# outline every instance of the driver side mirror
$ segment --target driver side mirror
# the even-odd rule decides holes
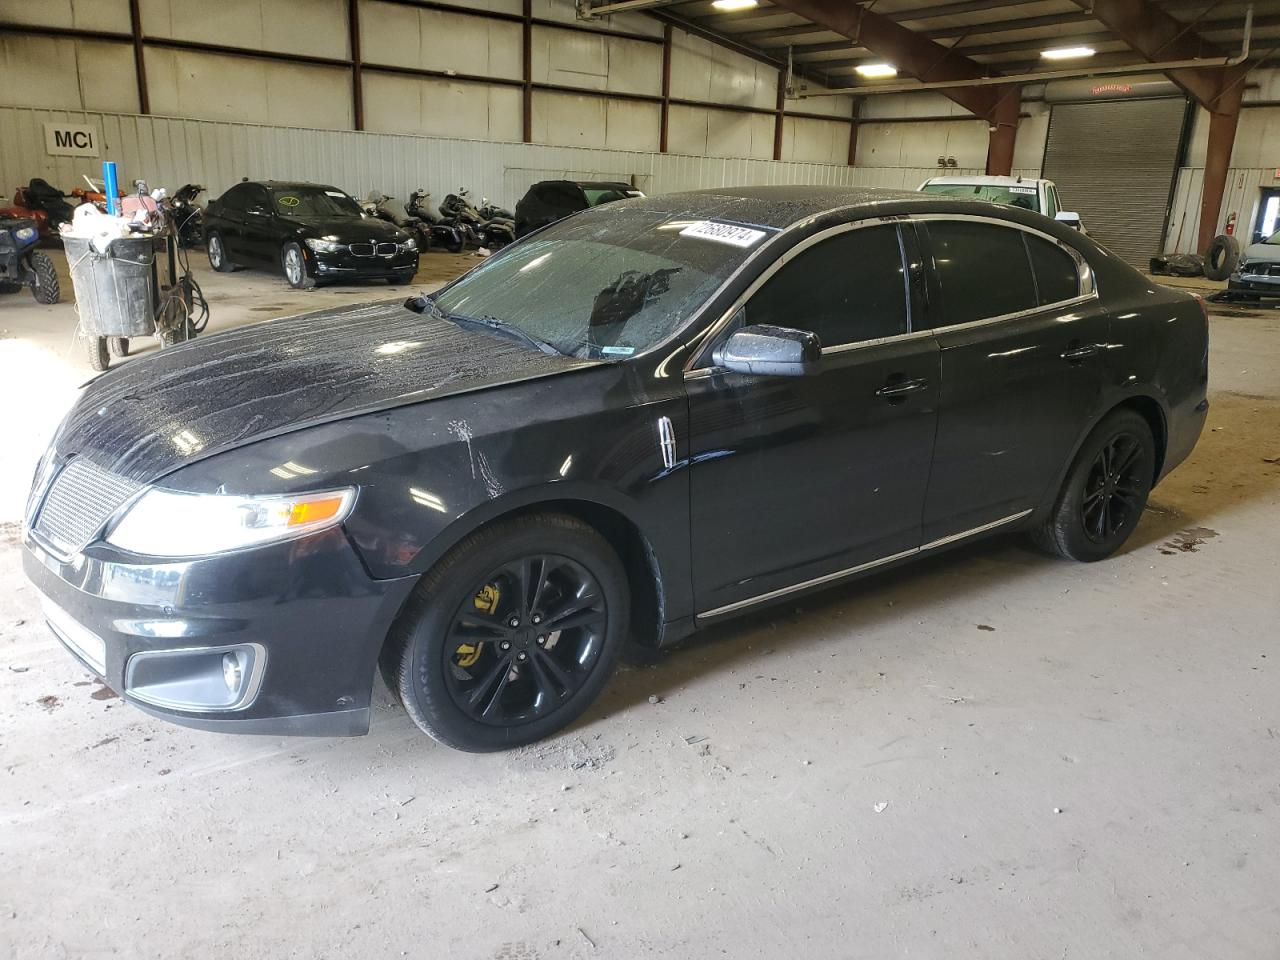
[[[816,373],[821,357],[821,344],[817,335],[811,332],[769,325],[751,325],[738,330],[713,354],[713,361],[719,366],[738,373],[778,376],[804,376]]]
[[[1059,211],[1054,218],[1057,221],[1077,229],[1081,229],[1081,220],[1080,216],[1077,212]]]

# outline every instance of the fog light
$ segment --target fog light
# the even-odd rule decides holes
[[[260,644],[249,642],[222,646],[140,651],[129,658],[125,668],[125,693],[127,698],[163,708],[195,712],[212,712],[244,709],[254,701],[260,688],[266,665],[266,649]]]
[[[241,654],[237,652],[229,652],[224,654],[222,663],[223,677],[229,692],[234,695],[239,691],[244,675],[243,666],[241,662]]]

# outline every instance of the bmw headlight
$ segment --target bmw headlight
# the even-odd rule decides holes
[[[341,251],[345,245],[329,238],[307,238],[305,241],[306,245],[312,250],[319,253],[336,253]]]
[[[282,496],[243,496],[185,493],[153,486],[133,503],[105,537],[108,543],[132,553],[161,557],[191,557],[215,554],[308,535],[343,523],[357,498],[355,488]]]
[[[15,231],[16,238],[20,241],[28,241],[35,238],[37,235],[37,229],[30,227],[24,227]]]
[[[409,238],[401,244],[402,251],[407,252],[417,251],[417,247],[416,240],[412,238]]]

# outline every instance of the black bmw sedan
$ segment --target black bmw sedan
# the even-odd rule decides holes
[[[227,273],[243,266],[263,266],[278,270],[293,288],[310,288],[321,282],[379,279],[392,283],[409,283],[418,269],[419,255],[415,239],[391,223],[364,215],[358,203],[343,191],[328,185],[274,181],[242,181],[209,204],[204,219],[208,257],[213,270]]]
[[[94,381],[71,410],[38,468],[23,529],[25,570],[43,596],[49,626],[80,662],[142,710],[208,730],[338,735],[365,733],[377,666],[423,731],[453,747],[481,752],[531,742],[573,721],[601,690],[625,642],[665,646],[709,623],[991,534],[1018,530],[1060,557],[1098,562],[1120,548],[1135,528],[1151,488],[1193,450],[1207,413],[1207,322],[1197,299],[1153,284],[1077,231],[1025,210],[944,196],[791,187],[724,190],[625,201],[576,215],[514,245],[430,297],[327,311],[228,331],[129,364]]]

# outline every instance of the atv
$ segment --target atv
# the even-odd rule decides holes
[[[58,303],[60,297],[59,282],[53,262],[47,255],[34,249],[39,237],[38,227],[34,219],[0,219],[0,293],[12,293],[29,286],[37,302],[44,304]]]

